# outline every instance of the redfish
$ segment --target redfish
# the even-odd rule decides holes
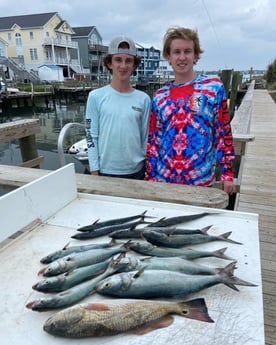
[[[194,300],[183,302],[151,301],[131,301],[118,303],[101,302],[97,303],[79,304],[58,312],[47,319],[43,327],[44,331],[56,336],[77,338],[114,335],[123,332],[130,332],[138,334],[144,334],[159,328],[167,327],[175,321],[171,314],[176,314],[188,318],[208,322],[214,322],[211,318],[208,313],[207,307],[203,298],[199,298]]]

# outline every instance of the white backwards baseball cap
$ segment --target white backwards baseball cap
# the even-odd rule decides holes
[[[134,41],[128,37],[124,36],[118,36],[118,37],[113,38],[109,45],[108,50],[108,54],[112,54],[110,55],[117,54],[127,54],[135,56],[137,55],[136,47]],[[128,44],[129,48],[119,48],[119,45],[124,42],[125,42]]]

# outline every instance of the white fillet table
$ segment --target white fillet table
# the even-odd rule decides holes
[[[0,222],[0,274],[1,278],[0,303],[1,320],[0,325],[1,345],[89,344],[102,345],[106,344],[159,345],[167,344],[180,345],[186,344],[193,345],[264,345],[264,330],[262,288],[258,226],[258,215],[254,214],[206,208],[162,202],[81,193],[77,192],[74,168],[72,163],[62,168],[21,187],[1,197],[0,202],[1,217]],[[187,319],[174,315],[174,323],[167,328],[159,329],[144,335],[124,334],[94,338],[72,339],[55,337],[43,331],[43,325],[47,318],[58,310],[38,312],[27,309],[26,304],[31,301],[43,297],[42,293],[32,290],[32,285],[43,278],[37,274],[43,266],[40,262],[41,258],[54,251],[63,248],[69,241],[71,245],[84,245],[89,243],[110,241],[108,237],[104,237],[87,241],[80,241],[71,239],[77,228],[91,223],[97,219],[103,220],[142,213],[147,209],[147,214],[157,218],[205,212],[215,213],[181,226],[189,228],[201,228],[208,225],[213,225],[209,232],[218,235],[232,230],[231,238],[244,244],[240,245],[220,241],[194,246],[193,249],[216,250],[227,246],[225,254],[237,260],[236,277],[255,283],[256,287],[239,286],[239,293],[224,285],[220,284],[188,297],[186,300],[198,297],[205,298],[209,313],[215,323],[208,323]],[[215,258],[203,258],[195,261],[213,267],[225,267],[230,261]],[[80,302],[114,300],[94,294]]]

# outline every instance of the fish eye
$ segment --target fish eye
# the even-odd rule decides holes
[[[189,313],[187,309],[182,309],[182,313],[183,315],[187,315]]]

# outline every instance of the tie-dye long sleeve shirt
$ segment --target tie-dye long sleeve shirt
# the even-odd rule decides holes
[[[216,181],[216,166],[218,161],[220,165],[220,180],[225,181],[233,181],[233,171],[234,149],[225,89],[220,79],[199,75],[193,81],[177,85],[170,83],[154,93],[152,104],[147,152],[147,180],[201,186],[210,186]]]

